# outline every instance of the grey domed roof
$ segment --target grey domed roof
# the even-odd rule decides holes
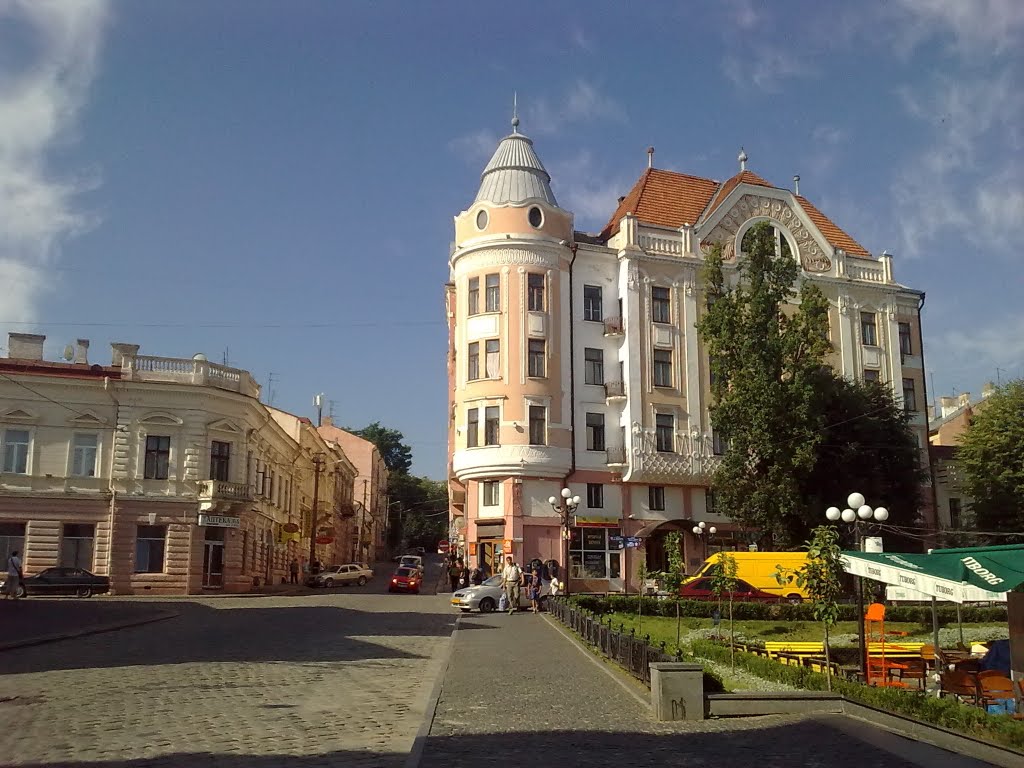
[[[481,184],[474,202],[485,201],[496,205],[520,203],[533,199],[540,200],[557,207],[557,203],[550,186],[550,177],[533,148],[533,141],[515,131],[502,139],[481,176]],[[513,122],[514,129],[518,121]]]

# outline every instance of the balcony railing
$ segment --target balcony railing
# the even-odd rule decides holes
[[[225,502],[251,502],[253,498],[252,491],[249,485],[244,483],[238,483],[216,480],[205,480],[199,482],[198,494],[200,501]]]
[[[609,465],[624,465],[627,463],[626,456],[626,448],[621,446],[619,447],[610,447],[606,448],[606,463]]]
[[[604,319],[604,335],[609,336],[622,335],[624,332],[624,324],[621,317],[610,317]]]
[[[626,398],[625,383],[621,381],[606,381],[604,385],[605,387],[606,398]]]

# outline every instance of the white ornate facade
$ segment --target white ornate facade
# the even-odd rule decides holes
[[[624,589],[627,575],[634,581],[638,553],[653,567],[663,566],[659,535],[671,528],[687,532],[700,520],[717,525],[720,546],[745,544],[747,534],[715,511],[707,486],[720,452],[708,418],[710,387],[707,359],[694,327],[707,303],[699,278],[705,252],[720,242],[727,273],[734,273],[745,233],[756,223],[768,220],[776,229],[780,251],[794,257],[830,300],[831,364],[846,377],[881,379],[903,395],[927,462],[927,428],[919,310],[924,295],[894,281],[891,255],[873,256],[799,194],[773,186],[746,169],[723,183],[648,167],[599,234],[589,235],[572,230],[572,214],[557,207],[547,174],[528,140],[515,130],[501,142],[484,173],[476,201],[455,219],[456,236],[447,295],[450,391],[450,468],[452,530],[470,560],[489,566],[498,554],[511,552],[519,561],[562,559],[559,520],[546,500],[566,485],[581,497],[571,548],[573,576],[587,590]],[[686,563],[693,568],[704,558],[703,543],[685,532]],[[643,550],[618,550],[613,535],[646,538]]]

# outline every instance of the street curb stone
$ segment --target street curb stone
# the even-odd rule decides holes
[[[426,743],[436,715],[437,706],[443,690],[445,680],[452,660],[455,643],[455,637],[459,630],[462,618],[460,614],[456,619],[453,629],[444,651],[444,659],[440,667],[425,708],[422,722],[414,740],[410,753],[403,765],[403,768],[419,768],[423,755]]]
[[[163,611],[144,618],[125,620],[87,627],[75,631],[56,633],[10,642],[0,643],[0,652],[21,648],[41,645],[54,642],[110,632],[144,625],[177,617],[179,613],[171,611]]]

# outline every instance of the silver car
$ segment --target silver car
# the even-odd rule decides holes
[[[316,575],[312,580],[312,585],[317,587],[332,588],[336,586],[355,584],[363,587],[373,576],[373,571],[366,564],[358,563],[352,563],[334,566],[330,566]]]
[[[463,611],[478,610],[482,613],[488,613],[497,610],[503,591],[502,578],[499,574],[489,578],[479,585],[460,589],[451,596],[451,604]],[[527,590],[524,585],[520,590],[519,608],[527,608],[531,605],[527,596]],[[550,580],[542,580],[541,599],[542,605],[550,593]]]

